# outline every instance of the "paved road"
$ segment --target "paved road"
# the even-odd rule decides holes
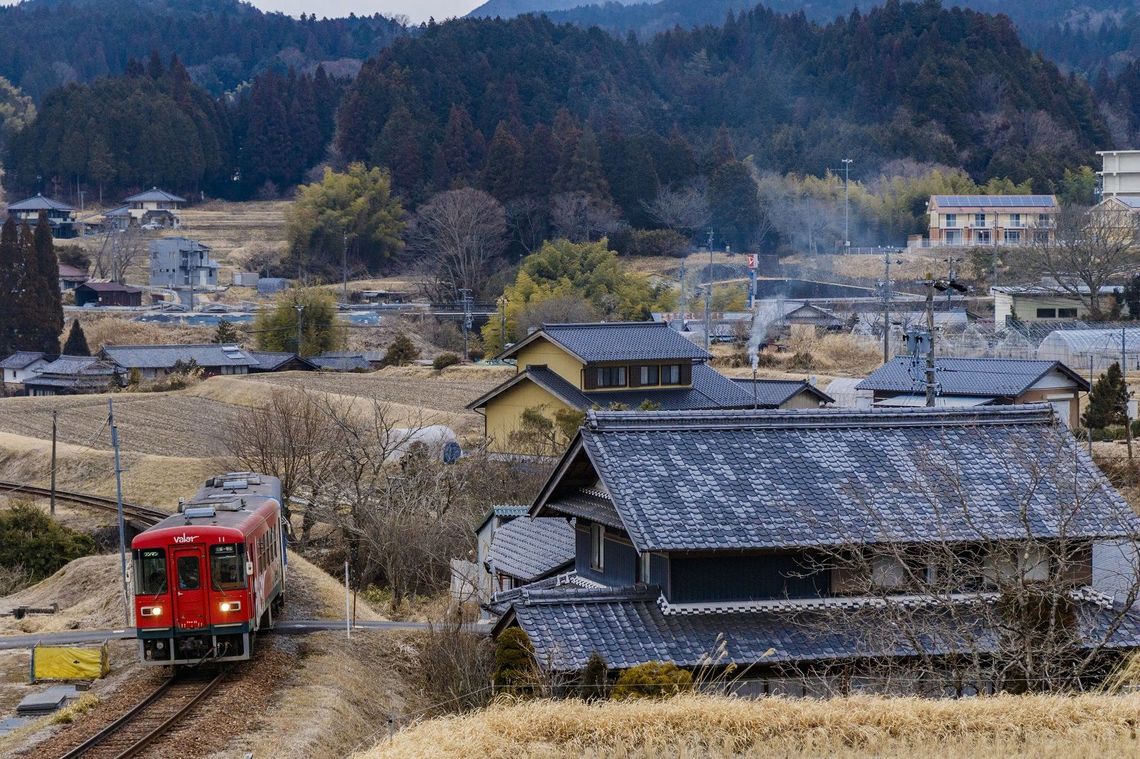
[[[89,630],[78,630],[37,634],[0,636],[0,649],[15,649],[28,648],[38,643],[56,645],[65,645],[91,643],[99,643],[106,640],[134,639],[136,629],[128,627],[117,629]],[[345,620],[298,620],[278,622],[273,632],[280,634],[304,634],[313,632],[345,629]],[[428,629],[429,624],[417,622],[368,621],[358,621],[353,630],[381,630],[412,631]],[[490,624],[481,623],[474,626],[474,631],[485,634],[490,631]]]

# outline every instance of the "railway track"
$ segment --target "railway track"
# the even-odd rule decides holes
[[[208,680],[180,675],[173,676],[131,710],[72,750],[62,755],[59,759],[124,759],[143,754],[152,743],[182,719],[220,684],[225,674],[219,674]]]
[[[117,504],[115,499],[56,489],[55,496],[57,500],[107,511],[117,512]],[[153,525],[167,517],[169,513],[135,504],[123,503],[124,516],[147,526]],[[11,493],[22,493],[47,498],[52,494],[50,489],[16,482],[0,481],[0,495]]]

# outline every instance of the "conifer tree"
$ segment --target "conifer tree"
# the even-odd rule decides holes
[[[562,192],[582,192],[593,198],[609,200],[610,196],[609,187],[602,169],[599,146],[595,133],[588,126],[583,129],[567,164],[561,167],[555,183]]]
[[[72,356],[90,356],[91,352],[84,333],[78,319],[73,320],[73,321],[62,351],[63,355]]]
[[[1088,406],[1082,417],[1082,423],[1086,428],[1099,430],[1111,425],[1123,424],[1126,422],[1125,411],[1128,400],[1128,390],[1118,363],[1114,363],[1097,380],[1089,395]]]
[[[32,311],[37,315],[30,328],[34,335],[33,344],[38,346],[31,349],[53,354],[58,350],[59,338],[64,326],[62,300],[59,285],[58,261],[55,253],[51,228],[45,212],[41,212],[33,234],[34,268],[29,267],[29,271],[34,273],[34,278],[29,280]]]
[[[0,229],[0,355],[5,357],[16,351],[17,331],[17,280],[18,232],[14,217],[10,215]]]
[[[501,202],[506,202],[522,193],[523,148],[510,131],[506,123],[501,121],[498,125],[488,151],[482,179],[482,184],[485,190]]]
[[[236,327],[228,320],[222,319],[219,322],[214,336],[212,342],[218,344],[238,344],[241,340],[241,336]]]

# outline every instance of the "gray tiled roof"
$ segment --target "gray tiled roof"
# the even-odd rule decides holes
[[[37,195],[37,196],[13,203],[8,206],[9,212],[44,211],[51,211],[70,212],[76,210],[69,205],[45,196]]]
[[[114,282],[102,282],[86,281],[81,287],[87,288],[96,292],[115,292],[138,293],[142,293],[142,289]]]
[[[780,380],[762,379],[754,381],[746,378],[733,378],[735,382],[742,388],[751,401],[755,390],[755,402],[758,408],[778,408],[784,403],[799,393],[805,390],[811,394],[819,401],[832,404],[835,400],[808,382],[801,380]]]
[[[586,477],[600,477],[638,550],[742,550],[929,540],[1023,539],[1027,531],[1038,537],[1057,535],[1063,519],[1068,537],[1120,536],[1140,532],[1140,521],[1065,429],[1056,423],[1047,404],[960,409],[822,410],[705,412],[589,412],[585,424],[531,510],[536,517],[545,514],[545,505],[577,490]],[[587,455],[593,473],[562,477]],[[1069,486],[1080,486],[1081,497],[1073,508],[1061,511],[1056,504],[1074,501]]]
[[[133,195],[125,199],[123,203],[142,202],[173,202],[184,203],[185,199],[155,187],[150,190]]]
[[[914,653],[904,634],[892,635],[881,629],[872,636],[866,631],[872,622],[880,628],[886,623],[882,613],[869,616],[859,609],[821,612],[776,610],[667,616],[658,605],[659,588],[653,587],[595,590],[566,588],[536,589],[519,594],[510,607],[518,624],[526,631],[535,650],[535,659],[554,671],[581,670],[593,651],[599,653],[611,668],[624,669],[650,661],[669,661],[683,667],[696,667],[712,661],[742,665],[765,664],[875,656],[902,656]],[[969,614],[956,615],[956,630],[936,636],[938,643],[926,649],[928,653],[949,653],[954,643],[953,633],[961,629],[964,651],[993,645],[995,636],[977,624],[969,625]],[[1087,635],[1104,636],[1109,621],[1117,619],[1117,614],[1088,603],[1081,604],[1081,623]],[[1132,647],[1140,645],[1140,615],[1127,614],[1122,625],[1110,639],[1110,647]],[[725,654],[716,656],[721,645]]]
[[[611,500],[606,497],[583,491],[566,494],[550,504],[548,508],[553,512],[570,516],[583,518],[593,522],[598,522],[607,526],[619,529],[625,529],[620,517]]]
[[[170,369],[180,360],[185,363],[193,360],[201,367],[234,367],[258,365],[258,360],[239,347],[219,344],[192,344],[188,345],[106,345],[101,353],[116,364],[126,369]]]
[[[46,355],[41,352],[17,351],[0,361],[0,369],[24,369],[38,360],[42,360]]]
[[[708,360],[709,354],[663,322],[626,322],[571,324],[548,324],[504,353],[501,357],[510,357],[521,347],[542,335],[563,347],[585,362],[656,360]]]
[[[991,358],[937,358],[935,366],[940,392],[947,395],[971,395],[1005,397],[1015,397],[1023,393],[1047,373],[1056,369],[1070,376],[1077,386],[1087,389],[1087,381],[1059,361]],[[858,385],[856,389],[863,390],[909,393],[922,392],[922,387],[915,378],[923,376],[925,365],[914,368],[910,357],[897,357],[874,372]]]
[[[99,357],[85,356],[74,356],[62,355],[55,360],[44,366],[42,370],[42,374],[79,374],[94,366],[103,365],[108,368],[110,365],[100,361]]]
[[[575,530],[568,520],[558,517],[532,518],[528,516],[521,516],[503,524],[495,531],[490,548],[489,559],[495,572],[503,573],[523,582],[532,582],[570,566],[574,562],[575,548]]]
[[[321,369],[346,372],[355,371],[369,371],[373,368],[371,364],[363,354],[350,354],[346,355],[328,354],[323,354],[306,359],[311,363]]]

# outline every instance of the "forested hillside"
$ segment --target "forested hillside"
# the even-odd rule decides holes
[[[818,27],[801,15],[785,16],[760,8],[732,18],[724,27],[672,31],[641,44],[528,16],[511,21],[473,20],[430,27],[417,38],[400,40],[367,64],[350,91],[340,115],[340,145],[346,157],[393,166],[397,188],[413,196],[446,186],[455,176],[497,170],[484,161],[496,151],[484,149],[502,123],[524,155],[548,150],[533,143],[553,132],[554,144],[587,125],[606,139],[665,163],[675,159],[660,147],[668,138],[700,155],[707,155],[718,127],[725,126],[740,156],[753,156],[756,166],[781,172],[820,173],[851,155],[865,171],[897,158],[964,166],[974,177],[1006,176],[1050,191],[1066,169],[1093,161],[1093,151],[1112,142],[1088,85],[1068,77],[1021,45],[1010,20],[936,5],[893,4]],[[552,162],[541,179],[558,185],[559,165]],[[647,185],[661,179],[645,168]]]
[[[194,81],[216,96],[265,70],[313,67],[323,61],[332,72],[332,62],[344,60],[348,70],[379,51],[404,30],[398,23],[380,16],[317,20],[316,15],[296,19],[280,14],[268,14],[237,0],[28,0],[16,6],[0,6],[0,74],[38,101],[56,86],[122,73],[130,59],[145,60],[152,50],[159,50],[164,59],[177,54]]]
[[[91,200],[155,185],[190,194],[202,191],[215,196],[246,198],[259,193],[273,195],[303,180],[305,170],[320,162],[333,133],[335,109],[345,82],[328,77],[320,66],[313,74],[264,72],[234,101],[215,98],[191,81],[187,70],[176,57],[167,65],[155,55],[147,65],[129,61],[124,76],[101,79],[91,84],[74,84],[51,91],[29,125],[10,139],[4,160],[6,189],[19,193],[48,191],[70,197],[76,183],[88,187]]]
[[[942,0],[945,7],[964,7],[992,14],[1005,13],[1013,19],[1026,45],[1063,66],[1092,74],[1105,65],[1114,73],[1130,61],[1140,57],[1140,9],[1130,0]],[[657,2],[626,3],[613,1],[592,3],[587,0],[492,0],[470,14],[509,17],[525,12],[546,13],[552,20],[586,26],[595,25],[617,34],[632,31],[645,38],[677,26],[685,28],[721,24],[729,11],[747,10],[758,4],[756,0],[661,0]],[[848,15],[857,8],[864,14],[887,0],[765,0],[762,4],[781,13],[803,12],[807,18],[823,23]]]

